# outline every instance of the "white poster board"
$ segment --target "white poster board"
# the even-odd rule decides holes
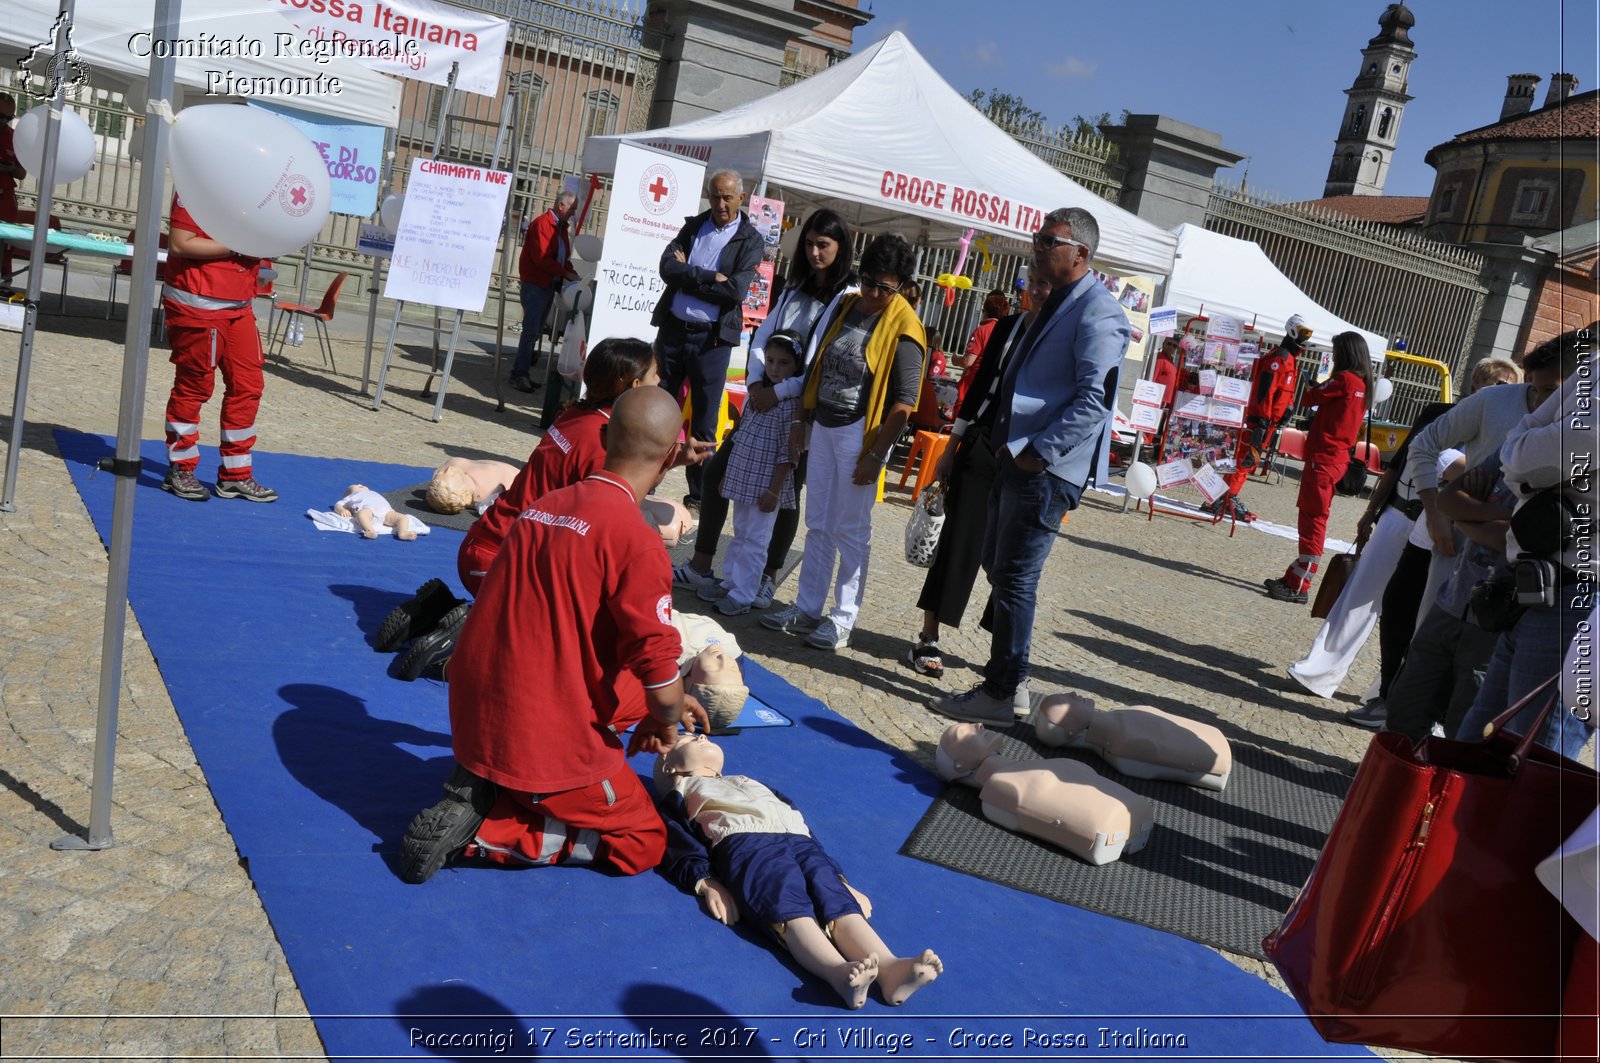
[[[453,64],[459,63],[456,88],[489,97],[497,94],[510,29],[507,19],[431,0],[386,0],[365,5],[357,2],[336,3],[319,0],[268,0],[268,4],[302,32],[307,40],[295,44],[294,52],[309,61],[326,63],[325,55],[347,58],[374,70],[442,86],[447,85]]]
[[[665,287],[659,271],[661,256],[688,218],[698,212],[705,165],[690,159],[624,143],[619,145],[603,244],[603,254],[596,276],[595,300],[588,333],[594,338],[627,337],[653,341],[656,331],[650,319]]]
[[[475,312],[482,310],[486,302],[512,175],[506,172],[429,159],[415,159],[412,166],[384,291],[385,298]]]

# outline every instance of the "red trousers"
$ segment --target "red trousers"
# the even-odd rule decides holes
[[[619,754],[617,770],[608,779],[578,789],[549,794],[525,794],[504,789],[479,829],[469,853],[494,862],[516,866],[608,864],[625,874],[634,875],[658,866],[665,852],[667,832],[649,793]]]
[[[483,578],[498,552],[499,543],[490,544],[474,540],[470,532],[458,552],[458,575],[464,587],[470,595],[476,598]]]
[[[1286,571],[1284,580],[1299,591],[1305,589],[1318,569],[1318,562],[1323,552],[1327,525],[1336,483],[1344,471],[1338,460],[1326,457],[1316,458],[1308,456],[1297,498],[1299,558]]]
[[[1237,497],[1250,474],[1257,470],[1266,456],[1266,444],[1271,435],[1271,425],[1263,422],[1264,428],[1247,418],[1238,438],[1235,456],[1235,469],[1224,476],[1230,495]],[[1258,446],[1253,440],[1259,440]]]
[[[251,450],[256,440],[256,418],[263,390],[263,354],[253,313],[220,320],[209,327],[172,324],[168,328],[175,374],[166,409],[166,435],[169,460],[173,466],[194,471],[199,461],[198,435],[202,408],[214,393],[216,373],[220,369],[225,389],[220,412],[219,480],[244,480],[252,478]]]

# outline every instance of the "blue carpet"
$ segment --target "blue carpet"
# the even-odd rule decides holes
[[[315,533],[302,511],[326,506],[353,481],[381,490],[427,476],[425,468],[258,454],[261,477],[284,494],[276,505],[182,501],[159,491],[162,445],[148,441],[136,504],[130,599],[188,735],[331,1056],[483,1058],[669,1056],[880,1058],[887,1055],[1110,1058],[1128,1056],[1302,1059],[1365,1053],[1322,1043],[1288,998],[1197,944],[896,855],[941,785],[913,761],[850,724],[747,657],[742,661],[752,694],[796,725],[750,729],[725,741],[729,771],[753,775],[789,793],[825,844],[877,906],[873,925],[902,954],[935,948],[947,973],[898,1010],[876,1001],[851,1014],[749,928],[725,929],[653,873],[629,879],[575,869],[511,871],[449,867],[419,888],[400,883],[391,862],[410,816],[436,799],[450,763],[445,687],[437,682],[404,683],[390,674],[392,655],[374,653],[369,639],[384,615],[428,577],[453,571],[458,535],[442,529],[411,543]],[[112,448],[105,438],[57,432],[58,446],[102,539],[109,537],[113,480],[92,468]]]

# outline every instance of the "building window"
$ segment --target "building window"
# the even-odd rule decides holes
[[[1457,189],[1453,186],[1440,191],[1437,204],[1436,215],[1443,217],[1451,214],[1454,208]]]
[[[1366,106],[1363,104],[1357,106],[1352,115],[1349,125],[1349,133],[1352,135],[1360,135],[1365,124],[1366,114]]]
[[[606,90],[597,90],[585,96],[585,107],[581,129],[581,134],[585,139],[590,136],[607,135],[613,131],[620,101],[616,95]]]
[[[539,107],[545,87],[545,81],[536,74],[524,73],[511,78],[511,87],[521,92],[521,99],[519,119],[521,124],[519,158],[520,163],[526,164],[536,149],[539,126]]]
[[[1377,131],[1377,135],[1381,138],[1388,136],[1393,115],[1392,108],[1385,107],[1380,113]]]
[[[1376,63],[1371,63],[1367,69],[1367,76],[1376,76],[1378,72],[1378,67]]]
[[[1518,222],[1543,222],[1547,213],[1553,196],[1553,184],[1548,181],[1539,180],[1519,182],[1511,219]]]

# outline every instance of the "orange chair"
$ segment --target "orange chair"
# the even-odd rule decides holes
[[[62,272],[62,281],[59,299],[59,310],[64,311],[70,265],[70,260],[65,250],[51,250],[46,248],[45,264],[61,266]],[[13,260],[31,260],[31,241],[28,243],[11,243],[10,248]],[[17,224],[33,225],[35,221],[35,210],[18,210],[17,217]],[[60,217],[53,214],[48,217],[47,228],[58,231],[62,229]]]
[[[326,290],[320,304],[316,307],[287,303],[274,303],[274,311],[281,315],[282,331],[277,336],[277,345],[273,355],[280,355],[293,321],[297,317],[310,318],[314,323],[326,362],[336,375],[337,371],[327,327],[335,315],[337,300],[343,284],[348,276],[348,272],[341,272],[335,277]],[[277,332],[276,323],[272,331]]]
[[[916,431],[911,449],[906,459],[898,485],[903,488],[915,465],[916,478],[913,484],[913,496],[920,495],[924,477],[929,476],[952,438],[948,432]]]

